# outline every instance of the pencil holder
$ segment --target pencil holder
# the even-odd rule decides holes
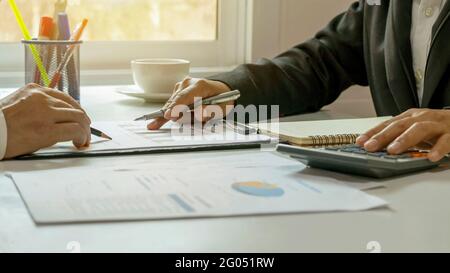
[[[83,41],[52,41],[24,40],[23,42],[25,49],[25,83],[35,83],[47,87],[53,87],[69,95],[76,100],[80,102],[80,46]]]

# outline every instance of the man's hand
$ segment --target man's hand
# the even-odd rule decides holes
[[[6,120],[8,137],[7,142],[7,148],[5,158],[12,158],[22,155],[32,153],[42,148],[49,147],[59,142],[72,141],[77,148],[81,148],[89,145],[91,136],[90,127],[91,122],[89,118],[77,102],[70,97],[58,91],[41,87],[35,84],[30,84],[1,101],[2,110]]]
[[[416,109],[412,109],[388,121],[383,123],[360,136],[357,140],[357,144],[364,147],[368,152],[373,152],[387,148],[388,152],[395,155],[406,152],[410,148],[425,145],[432,148],[428,156],[431,161],[436,162],[440,160],[450,152],[450,110],[444,110]]]
[[[173,95],[162,109],[166,110],[164,118],[156,119],[148,125],[148,130],[157,130],[170,120],[175,121],[179,121],[182,116],[179,111],[173,110],[178,106],[188,106],[194,103],[194,98],[206,98],[216,96],[223,93],[231,91],[229,87],[221,82],[202,79],[188,78],[176,84]],[[224,116],[228,115],[234,105],[234,102],[230,102],[219,105]],[[214,114],[206,112],[202,116],[202,122],[206,122]],[[214,116],[214,118],[224,118],[215,116]]]

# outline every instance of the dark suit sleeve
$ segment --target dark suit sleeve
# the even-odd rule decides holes
[[[254,64],[241,65],[231,72],[210,77],[210,79],[221,81],[233,89],[238,89],[243,93],[238,103],[245,106],[250,105],[279,105],[281,116],[317,111],[336,100],[342,91],[355,84],[368,85],[363,52],[363,34],[364,0],[353,4],[347,11],[334,18],[325,29],[321,31],[312,39],[295,47],[271,60],[263,59]]]

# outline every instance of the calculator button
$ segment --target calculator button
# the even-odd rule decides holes
[[[360,148],[349,147],[341,149],[342,152],[352,153],[355,152],[360,152],[361,150]]]
[[[412,157],[408,154],[400,154],[402,155],[397,155],[397,158],[400,159],[409,159]]]
[[[363,150],[357,150],[352,153],[363,155],[367,155],[368,154],[367,151]]]
[[[359,150],[366,150],[364,148],[358,145],[351,145],[347,147],[349,148],[353,148]]]
[[[412,158],[428,158],[428,153],[424,152],[411,152],[407,154],[409,155],[408,156]]]
[[[395,160],[399,159],[399,157],[394,155],[388,155],[383,158],[388,159]]]
[[[380,157],[384,157],[388,154],[383,152],[379,152],[377,153],[368,153],[369,156],[379,157],[382,158]]]
[[[341,150],[341,147],[326,147],[325,150],[332,151],[337,151]]]

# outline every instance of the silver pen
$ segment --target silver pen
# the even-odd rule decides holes
[[[206,106],[207,105],[213,105],[225,103],[236,100],[240,98],[241,94],[239,90],[235,90],[233,91],[232,91],[220,94],[220,95],[208,98],[202,100],[202,105]],[[158,118],[164,117],[164,115],[167,109],[162,109],[143,116],[136,119],[134,120],[137,121],[145,121],[152,120]],[[189,110],[194,110],[196,106],[199,106],[197,104],[193,104],[189,106]]]

